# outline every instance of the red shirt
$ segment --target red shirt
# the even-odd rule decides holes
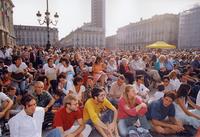
[[[136,110],[136,106],[142,103],[142,99],[141,98],[137,96],[135,99],[135,103],[134,105],[129,108],[131,109],[126,109],[125,105],[126,106],[127,105],[125,100],[122,96],[119,100],[118,105],[118,119],[128,118],[128,117],[132,116],[132,117],[140,115],[141,116],[143,116],[147,111],[147,107],[143,108],[141,108],[141,109],[138,113]]]
[[[66,112],[66,108],[64,107],[60,108],[55,114],[54,121],[53,120],[53,125],[54,129],[56,127],[63,127],[63,129],[64,131],[70,129],[76,120],[80,119],[81,117],[82,119],[82,111],[79,109],[76,111],[69,113]]]

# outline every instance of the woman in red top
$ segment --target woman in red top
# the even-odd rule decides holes
[[[118,107],[118,120],[119,118],[118,126],[120,134],[122,137],[126,137],[129,133],[130,130],[133,130],[137,128],[135,126],[134,128],[134,123],[139,119],[141,126],[142,127],[146,129],[150,129],[150,127],[146,118],[145,114],[147,111],[147,107],[145,103],[144,104],[142,100],[136,93],[136,89],[131,85],[127,85],[125,89],[125,91],[122,96],[119,100]]]

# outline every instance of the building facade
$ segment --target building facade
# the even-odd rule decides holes
[[[196,6],[192,8],[181,13],[180,12],[179,23],[179,29],[178,46],[180,48],[200,48],[200,6]]]
[[[117,46],[121,49],[126,49],[130,50],[137,49],[141,49],[145,48],[145,46],[153,43],[157,41],[164,41],[170,44],[177,45],[178,34],[178,30],[179,20],[178,15],[170,14],[165,14],[163,15],[156,15],[149,19],[143,20],[142,19],[138,22],[134,23],[131,23],[128,25],[118,29],[117,32]]]
[[[105,40],[105,0],[91,0],[91,22],[87,23],[86,23],[82,26],[74,31],[73,31],[68,35],[62,39],[60,41],[60,45],[62,45],[64,47],[93,47],[104,48],[105,46],[106,41]]]
[[[17,45],[22,46],[45,46],[47,43],[47,29],[46,27],[36,26],[32,26],[18,25],[14,25],[14,29],[16,38],[16,41]],[[50,34],[49,32],[50,38],[50,42],[53,47],[54,45],[54,44],[58,42],[58,32],[57,28],[50,28]]]
[[[111,49],[117,49],[118,48],[117,43],[116,35],[114,35],[106,37],[106,48]]]
[[[11,0],[0,0],[0,47],[8,46],[12,46],[15,45],[15,40],[13,24],[13,9],[14,5]]]
[[[100,47],[104,47],[105,43],[105,36],[102,29],[94,27],[88,26],[90,27],[85,26],[81,26],[83,27],[77,29],[69,34],[69,35],[64,38],[60,40],[60,45],[64,47]]]

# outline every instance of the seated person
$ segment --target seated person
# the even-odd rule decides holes
[[[61,107],[55,114],[53,125],[53,127],[58,128],[65,137],[88,137],[91,131],[91,127],[89,125],[85,125],[83,122],[82,117],[82,113],[78,106],[78,101],[76,97],[74,95],[70,94],[66,96],[65,97],[63,102],[64,106],[65,107]],[[78,124],[73,124],[77,121]]]
[[[118,102],[118,101],[125,90],[126,85],[125,82],[125,77],[122,75],[120,75],[117,79],[117,81],[113,82],[111,85],[111,87],[108,95],[109,97],[109,99],[113,105],[117,106]]]
[[[55,100],[55,101],[52,107],[52,111],[53,113],[57,111],[63,104],[63,99],[65,95],[65,94],[61,92],[63,91],[58,89],[54,94],[53,97]]]
[[[53,105],[55,101],[54,99],[48,91],[45,91],[43,90],[44,86],[43,82],[39,81],[35,81],[37,82],[34,85],[34,91],[33,96],[35,97],[37,104],[37,106],[43,107],[45,111],[45,116],[43,124],[43,129],[46,128],[52,124],[53,117],[53,113],[51,111],[52,105]]]
[[[197,129],[200,127],[200,115],[193,113],[189,110],[187,106],[188,106],[188,104],[194,109],[200,109],[198,105],[194,104],[191,100],[189,96],[189,92],[191,91],[191,87],[187,84],[181,84],[177,92],[177,96],[174,104],[175,105],[176,117],[176,118],[180,120],[186,125],[190,125]]]
[[[10,113],[11,115],[15,115],[22,110],[23,106],[20,104],[21,96],[22,95],[18,95],[17,97],[16,92],[16,88],[13,86],[9,86],[6,91],[7,96],[13,101],[13,106],[11,108]]]
[[[118,120],[119,118],[118,126],[121,137],[127,137],[131,130],[137,129],[136,128],[134,125],[138,119],[140,122],[142,128],[149,130],[150,128],[150,127],[146,118],[145,114],[147,111],[147,105],[141,101],[143,100],[138,96],[137,96],[135,88],[131,85],[127,85],[125,88],[125,92],[124,90],[122,97],[119,99],[118,108]]]
[[[150,99],[148,103],[152,102],[153,101],[157,100],[163,97],[164,95],[164,85],[160,84],[159,86],[158,84],[157,90],[154,94],[152,98]]]
[[[13,104],[13,102],[7,95],[2,92],[0,92],[0,119],[4,118],[5,120],[5,122],[7,122],[9,118],[9,111],[11,108]]]
[[[145,102],[147,103],[149,99],[148,91],[149,92],[150,91],[146,86],[145,88],[144,81],[144,76],[142,75],[137,75],[136,78],[136,83],[135,81],[134,86],[136,90],[136,92],[144,101]]]
[[[50,107],[54,104],[55,100],[53,98],[48,92],[43,90],[44,86],[43,82],[39,81],[36,81],[36,82],[34,86],[34,91],[33,96],[36,98],[37,106],[44,107],[46,113],[48,111]]]
[[[90,97],[91,99],[91,93],[94,87],[95,87],[94,78],[92,76],[88,76],[88,77],[85,84],[85,90],[83,100],[84,104]]]
[[[115,107],[106,99],[106,94],[104,89],[102,88],[94,88],[92,92],[92,98],[88,99],[85,104],[83,111],[83,118],[85,123],[91,123],[97,130],[100,134],[101,136],[106,137],[118,137],[117,124],[117,111]],[[111,115],[109,112],[112,112],[113,115],[114,112],[114,116],[111,121],[110,115],[111,117]],[[107,110],[109,111],[106,111]]]
[[[169,91],[177,92],[176,91],[176,87],[171,83],[170,82],[170,78],[167,76],[163,76],[162,81],[162,85],[163,83],[165,90],[164,88],[164,93],[168,92]]]
[[[181,121],[178,121],[175,117],[175,108],[173,102],[175,99],[175,94],[172,92],[169,92],[165,93],[164,97],[158,100],[151,102],[152,103],[148,106],[147,119],[150,120],[150,124],[152,125],[152,130],[158,133],[163,134],[174,134],[180,132],[184,130],[184,128]]]

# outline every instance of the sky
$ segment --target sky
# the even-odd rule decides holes
[[[166,13],[170,13],[177,14],[192,7],[192,6],[196,4],[200,4],[200,0],[106,0],[106,36],[108,36],[116,34],[117,29],[126,25],[130,23],[136,22],[140,20],[140,18],[146,19],[150,18],[155,15],[160,15]],[[58,11],[59,18],[57,26],[50,25],[50,27],[57,27],[59,32],[59,39],[60,39],[68,35],[71,31],[76,29],[77,27],[81,27],[83,24],[91,21],[91,0],[49,0],[49,10],[52,16],[51,19],[53,19],[53,15]],[[39,26],[36,14],[39,10],[43,15],[46,10],[46,0],[12,0],[15,6],[13,10],[14,11],[13,15],[14,25],[30,25]]]

